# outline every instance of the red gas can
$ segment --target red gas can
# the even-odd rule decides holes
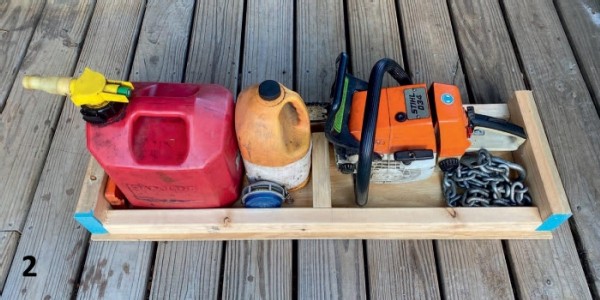
[[[107,173],[115,182],[132,205],[136,207],[175,208],[203,208],[228,206],[238,199],[242,175],[242,165],[239,154],[234,128],[234,104],[232,94],[226,89],[217,85],[205,84],[201,85],[168,83],[134,83],[135,89],[131,96],[123,118],[116,122],[105,125],[87,124],[87,147]]]

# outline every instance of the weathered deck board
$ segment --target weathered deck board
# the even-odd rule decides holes
[[[84,121],[80,117],[78,109],[68,101],[64,106],[33,201],[17,250],[13,265],[20,264],[21,273],[24,266],[21,260],[23,256],[32,255],[37,258],[37,277],[24,277],[18,272],[11,272],[7,280],[3,296],[11,299],[20,298],[39,298],[50,297],[60,299],[69,298],[75,293],[87,246],[88,232],[73,220],[72,209],[76,204],[79,193],[81,179],[85,172],[89,158],[85,143]],[[78,73],[86,66],[102,71],[109,78],[122,78],[127,74],[132,57],[135,40],[140,24],[144,5],[142,1],[121,2],[117,3],[101,1],[96,5],[77,67]],[[47,116],[47,112],[36,117],[42,119]],[[80,14],[88,14],[86,10],[80,8]],[[49,70],[45,73],[54,74],[56,70]],[[98,280],[108,280],[101,275]],[[56,22],[59,16],[55,16],[52,22]]]
[[[11,90],[4,110],[0,118],[0,180],[0,202],[3,206],[0,210],[0,230],[21,232],[30,206],[32,197],[45,160],[62,101],[61,97],[27,91],[22,88],[20,81],[25,74],[54,74],[68,76],[72,74],[79,52],[78,47],[64,46],[66,41],[80,43],[84,38],[94,4],[87,1],[72,1],[61,3],[52,3],[47,5],[40,18],[40,26],[35,30],[19,72]],[[0,244],[0,261],[12,262],[16,248],[11,244]],[[61,28],[71,28],[68,34],[61,33]],[[23,268],[20,256],[19,260],[19,269]]]
[[[424,82],[428,84],[435,82],[440,82],[453,84],[459,87],[463,103],[469,103],[466,84],[453,32],[448,8],[445,1],[437,0],[418,1],[420,2],[399,0],[398,4],[405,45],[405,57],[414,82]],[[512,297],[512,290],[502,246],[500,241],[435,241],[434,245],[438,251],[437,262],[440,277],[438,279],[443,287],[444,296],[450,299],[472,299],[497,298],[508,299]],[[483,257],[476,263],[466,264],[474,257]]]
[[[363,245],[361,240],[300,240],[298,248],[298,299],[367,299],[366,288],[364,262]]]
[[[556,8],[561,18],[563,27],[569,38],[570,43],[578,62],[579,68],[589,88],[592,97],[595,101],[597,110],[600,110],[600,2],[591,0],[578,0],[574,1],[556,0],[555,3]]]
[[[433,251],[430,241],[423,240],[419,241],[403,241],[399,240],[387,241],[372,240],[368,242],[366,250],[368,262],[367,261],[369,279],[370,295],[370,299],[440,299],[440,294]]]
[[[227,245],[223,278],[222,299],[292,299],[292,245],[291,241],[278,241],[246,241],[228,242]]]
[[[367,270],[370,297],[374,299],[389,298],[402,298],[406,299],[423,298],[440,298],[438,286],[434,255],[431,241],[370,241],[366,243]],[[384,57],[392,58],[402,65],[403,61],[401,43],[395,6],[393,1],[382,1],[366,2],[356,0],[347,2],[348,20],[350,37],[350,62],[355,75],[366,80],[375,62]],[[393,85],[397,84],[387,76],[388,84]],[[407,270],[399,281],[400,270]]]
[[[242,0],[226,1],[212,0],[197,2],[195,8],[195,14],[188,51],[185,81],[192,83],[216,83],[225,86],[235,95],[238,83],[237,78],[240,57],[243,9]],[[156,256],[153,284],[151,288],[151,298],[160,299],[194,298],[199,299],[217,299],[219,292],[219,279],[222,275],[221,270],[224,242],[206,242],[160,243]]]
[[[14,0],[12,1],[2,1],[0,4],[0,107],[0,113],[2,112],[6,99],[15,79],[24,56],[45,4],[46,0]]]
[[[476,4],[466,0],[451,0],[450,4],[458,44],[464,60],[465,70],[475,102],[480,103],[495,103],[507,101],[514,91],[524,89],[525,85],[515,53],[511,45],[509,34],[498,2],[483,1]],[[575,246],[567,225],[562,228],[554,234],[554,239],[540,243],[533,241],[507,241],[506,254],[509,259],[514,286],[519,287],[519,295],[526,298],[550,296],[564,299],[568,294],[560,292],[570,287],[579,292],[583,299],[587,293],[585,280],[575,250]],[[563,257],[559,260],[546,258],[557,256]],[[545,284],[546,280],[550,280],[551,285]],[[563,272],[570,275],[564,277]],[[483,47],[487,51],[480,51]]]
[[[343,1],[299,1],[297,5],[297,26],[296,45],[297,51],[296,88],[306,103],[328,102],[331,84],[334,80],[336,70],[335,61],[340,52],[345,50],[346,46]],[[363,247],[361,240],[299,240],[298,247],[297,295],[301,299],[366,299],[366,294]]]
[[[69,76],[73,71],[79,51],[78,47],[68,43],[79,43],[83,40],[93,5],[74,1],[57,4],[48,4],[42,15],[39,28],[35,32],[16,80],[13,85],[4,111],[0,117],[0,157],[7,158],[0,161],[0,195],[0,203],[4,204],[0,212],[0,230],[22,230],[35,186],[39,177],[52,136],[53,131],[62,103],[61,97],[37,92],[26,91],[22,88],[21,79],[25,74],[51,74]],[[68,34],[63,33],[62,28],[72,28]]]
[[[510,299],[514,298],[508,270],[501,241],[489,241],[473,240],[471,241],[436,241],[438,257],[438,267],[440,271],[440,280],[443,285],[445,299]]]
[[[1,253],[14,253],[16,249],[19,238],[19,233],[15,231],[8,232],[0,232],[0,248],[3,252]],[[8,275],[12,261],[12,255],[2,255],[0,258],[0,293],[1,295],[4,285],[5,281]]]
[[[87,257],[81,278],[77,295],[77,299],[145,299],[146,286],[152,261],[147,257],[151,257],[153,250],[152,242],[92,242],[87,253]]]
[[[243,0],[211,0],[197,2],[188,58],[185,78],[185,82],[196,83],[218,83],[229,89],[235,97],[238,89],[238,75],[240,63],[244,5]]]
[[[150,299],[218,299],[219,291],[219,278],[222,259],[222,242],[159,242],[154,269],[153,283],[150,296]]]
[[[600,194],[600,161],[597,157],[600,143],[600,119],[580,72],[556,12],[552,3],[543,1],[520,2],[516,1],[505,1],[504,6],[509,23],[524,66],[524,71],[533,90],[538,107],[559,172],[573,212],[572,224],[577,232],[582,249],[583,263],[586,267],[596,293],[600,284],[600,224],[597,220],[600,213],[600,205],[597,199]]]
[[[335,77],[336,69],[335,62],[337,57],[341,52],[346,50],[346,45],[343,0],[335,0],[331,1],[301,1],[297,2],[296,37],[296,58],[297,62],[295,87],[306,103],[329,103],[330,89]]]
[[[169,1],[149,0],[145,8],[144,17],[137,42],[136,52],[129,78],[132,81],[148,81],[181,82],[184,73],[189,31],[191,23],[194,4],[193,0]],[[79,298],[99,299],[103,298],[110,299],[124,298],[131,299],[142,299],[145,295],[147,278],[150,274],[150,268],[153,262],[154,246],[152,242],[124,243],[116,243],[108,245],[104,242],[91,242],[90,244],[78,294]],[[107,279],[102,281],[94,280],[93,272],[98,272],[98,277]],[[106,273],[112,271],[117,274],[108,277]],[[124,281],[137,284],[123,284]],[[127,265],[127,268],[121,267]]]
[[[251,0],[246,3],[246,17],[241,78],[241,89],[268,79],[275,80],[288,87],[293,89],[293,40],[294,36],[293,25],[294,15],[292,2],[281,0],[271,0],[265,1]],[[227,242],[225,262],[225,271],[222,291],[224,299],[241,298],[268,299],[289,299],[292,295],[292,241],[233,241]]]

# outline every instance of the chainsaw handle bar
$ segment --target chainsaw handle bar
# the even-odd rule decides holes
[[[410,77],[402,67],[394,60],[387,58],[383,58],[377,62],[371,71],[368,83],[367,97],[366,99],[359,151],[359,157],[357,165],[357,171],[354,177],[355,200],[357,205],[362,207],[368,203],[368,195],[371,172],[377,120],[383,78],[386,72],[390,74],[400,85],[408,85],[413,83]]]

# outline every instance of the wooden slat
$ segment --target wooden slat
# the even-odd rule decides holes
[[[579,260],[579,253],[574,246],[573,238],[568,226],[562,226],[554,231],[553,240],[537,241],[528,240],[518,241],[512,240],[506,244],[509,254],[508,259],[513,276],[516,293],[521,299],[593,299],[590,293],[586,279]]]
[[[70,298],[74,292],[83,261],[87,242],[88,233],[73,220],[72,210],[75,206],[79,193],[81,180],[84,175],[89,158],[85,143],[84,123],[76,107],[67,101],[64,106],[34,199],[12,265],[20,265],[16,272],[10,272],[3,296],[9,298],[41,298],[48,297],[60,299]],[[119,2],[110,2],[100,1],[96,5],[79,61],[77,69],[79,73],[87,66],[105,73],[108,78],[123,78],[128,72],[144,5],[143,1]],[[22,257],[30,254],[37,258],[37,277],[25,277],[21,276],[23,266]],[[89,11],[74,6],[73,9],[82,14],[89,14]],[[51,19],[55,22],[66,18],[54,14]],[[33,117],[40,119],[47,118],[48,112]],[[44,75],[55,74],[56,70],[47,70]],[[58,30],[69,27],[62,25]]]
[[[265,1],[251,0],[246,2],[246,12],[241,85],[242,89],[269,79],[275,80],[289,88],[293,88],[293,74],[294,70],[293,61],[293,23],[294,17],[292,1],[272,0]],[[292,241],[232,241],[227,243],[225,262],[225,271],[222,291],[224,299],[241,298],[270,299],[286,299],[292,297]]]
[[[196,83],[215,83],[225,86],[236,96],[238,84],[238,74],[240,62],[242,34],[242,23],[244,4],[241,0],[211,0],[197,2],[188,58],[185,78],[185,82]]]
[[[298,299],[366,299],[365,272],[365,267],[363,257],[363,246],[361,240],[308,240],[304,241],[299,241],[298,252]]]
[[[19,238],[18,232],[12,231],[8,232],[0,232],[0,253],[14,253],[15,249],[16,249]],[[0,293],[1,295],[4,285],[5,281],[8,275],[12,261],[12,256],[6,255],[2,255],[0,258]]]
[[[368,284],[370,288],[370,297],[374,299],[380,299],[385,297],[411,299],[418,297],[427,298],[439,298],[439,293],[432,245],[431,241],[366,241]],[[403,66],[403,56],[394,0],[364,1],[352,0],[347,2],[348,21],[350,37],[350,60],[353,73],[360,78],[368,79],[372,67],[377,60],[385,57],[392,58]],[[402,280],[393,280],[398,271],[408,267],[407,263],[415,267],[408,272],[403,272]],[[396,85],[387,75],[384,85]],[[420,254],[409,258],[408,251]]]
[[[195,83],[213,83],[220,84],[226,87],[235,95],[237,88],[237,76],[239,65],[241,42],[243,7],[242,1],[226,1],[212,0],[197,2],[195,6],[195,16],[190,36],[186,72],[184,77],[186,82]],[[217,241],[212,242],[204,241],[202,242],[176,242],[160,243],[156,255],[153,282],[151,289],[151,298],[158,299],[176,299],[180,298],[203,299],[217,299],[219,292],[219,279],[222,275],[220,270],[223,262],[222,251],[225,242]]]
[[[296,81],[296,88],[306,103],[329,103],[330,90],[334,80],[336,71],[335,62],[337,57],[346,47],[343,0],[333,1],[301,1],[297,2],[296,39],[297,58]]]
[[[449,13],[446,1],[440,0],[412,1],[398,0],[406,50],[405,56],[414,82],[424,82],[428,84],[435,82],[449,83],[458,86],[461,91],[462,103],[469,103],[468,94],[453,32]],[[500,241],[483,241],[471,242],[449,241],[436,241],[435,245],[438,251],[439,279],[443,287],[445,296],[451,299],[479,299],[500,297],[504,299],[512,297],[512,291],[506,263]],[[477,255],[490,258],[475,264],[470,264],[470,268],[464,267],[463,261],[473,255]]]
[[[224,237],[229,234],[250,235],[270,234],[275,238],[288,238],[325,234],[321,236],[335,238],[326,234],[334,232],[339,234],[338,238],[348,235],[355,236],[372,233],[422,233],[424,239],[428,236],[459,236],[465,233],[479,232],[483,237],[510,230],[516,232],[534,232],[541,222],[537,207],[499,207],[481,208],[461,207],[453,208],[441,207],[419,208],[364,208],[360,209],[356,208],[265,208],[258,210],[251,210],[243,208],[187,209],[170,210],[166,209],[109,210],[104,225],[110,234],[204,234]]]
[[[46,0],[14,0],[0,2],[0,112],[2,112],[6,99],[12,86],[32,36],[40,17]]]
[[[343,1],[297,1],[296,42],[297,54],[296,87],[306,103],[329,101],[330,91],[336,72],[335,63],[337,57],[346,47]],[[298,295],[300,299],[347,299],[351,298],[362,299],[366,298],[363,246],[361,240],[298,240],[298,262],[297,279]],[[329,176],[329,143],[321,132],[313,140],[313,158],[312,169],[313,193],[313,207],[331,207],[331,184]]]
[[[561,18],[563,27],[566,32],[577,60],[580,71],[585,79],[592,96],[595,101],[597,109],[600,109],[600,9],[600,2],[592,0],[568,0],[558,0],[554,3]]]
[[[583,260],[596,291],[600,286],[600,223],[596,220],[600,214],[600,207],[597,203],[597,198],[600,193],[600,162],[597,158],[598,145],[600,144],[600,119],[580,72],[565,33],[552,3],[544,1],[504,1],[504,7],[509,24],[524,67],[524,71],[532,88],[557,166],[573,211],[573,224],[578,234]]]
[[[146,286],[151,262],[150,258],[153,251],[153,246],[151,242],[92,242],[87,253],[87,257],[81,278],[77,295],[77,299],[144,299],[146,291]]]
[[[62,103],[62,97],[46,94],[42,92],[26,91],[22,88],[21,79],[26,74],[36,74],[70,76],[73,71],[79,51],[77,46],[64,46],[65,41],[80,43],[85,35],[85,30],[93,8],[89,1],[69,1],[61,3],[49,3],[45,8],[40,23],[32,39],[17,78],[14,83],[5,108],[0,118],[0,157],[9,159],[0,160],[0,201],[2,208],[0,212],[0,230],[21,230],[31,203],[31,198],[38,180]],[[69,33],[64,33],[63,28],[70,28]]]
[[[66,40],[79,42],[83,39],[94,5],[88,1],[71,1],[62,3],[51,3],[47,5],[41,17],[40,26],[36,29],[16,79],[13,85],[4,110],[0,118],[0,191],[0,230],[21,232],[31,203],[31,199],[41,172],[43,164],[62,102],[61,97],[26,91],[22,88],[20,81],[24,74],[53,74],[69,76],[72,72],[79,52],[77,47],[67,47],[62,43]],[[0,261],[12,262],[16,247],[11,246],[0,250]],[[69,33],[59,40],[62,28],[70,28]],[[22,257],[17,257],[19,267],[15,270],[23,268]]]
[[[294,69],[293,60],[293,25],[294,15],[292,2],[281,0],[268,0],[264,1],[254,0],[247,1],[244,45],[242,79],[242,89],[269,79],[275,80],[289,88],[293,88],[293,75]]]
[[[472,93],[477,103],[503,102],[510,98],[515,91],[525,87],[519,65],[514,51],[510,46],[511,42],[499,3],[492,1],[482,1],[450,0],[450,8],[453,16],[454,26]],[[507,254],[518,295],[537,298],[546,297],[569,298],[567,294],[560,291],[572,290],[583,298],[589,297],[584,276],[571,234],[566,224],[555,232],[553,240],[543,242],[531,241],[507,241]],[[548,259],[560,256],[561,260]],[[552,284],[546,284],[548,279]]]
[[[488,299],[492,298],[501,299],[510,299],[514,298],[506,262],[502,245],[500,241],[473,241],[437,241],[436,244],[438,256],[438,265],[444,290],[444,294],[447,299]]]
[[[183,76],[188,42],[188,32],[191,24],[194,4],[193,0],[169,1],[162,1],[152,0],[147,3],[140,33],[137,43],[136,52],[129,79],[135,81],[180,82]],[[133,299],[142,299],[145,295],[147,280],[149,276],[154,252],[154,246],[152,242],[137,242],[108,244],[104,242],[91,242],[79,288],[78,297],[93,299],[105,298],[110,299],[122,298]],[[98,271],[106,280],[94,281],[90,274]],[[106,270],[115,270],[122,273],[118,275],[106,276]],[[122,265],[127,265],[127,270],[124,274]],[[122,284],[128,281],[135,284]]]
[[[425,240],[408,242],[406,241],[397,240],[393,241],[370,241],[366,250],[368,262],[368,270],[371,299],[440,299],[440,293],[438,286],[434,256],[430,241]]]
[[[151,290],[150,299],[217,299],[219,292],[218,288],[219,282],[220,267],[222,262],[222,248],[225,243],[219,242],[159,242],[156,257],[154,268],[153,284]]]
[[[234,242],[227,243],[223,280],[222,299],[291,299],[292,271],[292,245],[291,241],[257,241]]]

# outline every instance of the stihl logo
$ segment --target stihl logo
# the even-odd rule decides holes
[[[410,98],[410,107],[411,113],[416,115],[418,116],[420,111],[424,111],[425,109],[425,104],[422,98],[422,95],[418,94],[417,95],[413,94],[411,94],[409,100]]]

